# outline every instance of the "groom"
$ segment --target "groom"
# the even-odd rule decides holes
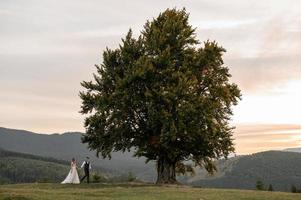
[[[89,172],[91,168],[91,164],[89,160],[89,157],[86,157],[86,160],[82,163],[81,168],[85,167],[84,168],[84,171],[85,175],[81,178],[81,182],[86,178],[87,178],[87,182],[89,185]]]

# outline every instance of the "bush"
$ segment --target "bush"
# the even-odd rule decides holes
[[[262,181],[258,180],[256,183],[256,189],[259,190],[264,190],[264,183]]]
[[[128,182],[132,182],[136,180],[136,178],[132,172],[130,171],[128,174],[127,180]]]
[[[136,181],[134,182],[138,181],[137,177],[130,171],[126,174],[127,173],[111,177],[106,180],[109,182],[116,183],[127,182],[131,182]]]
[[[268,191],[274,191],[273,186],[270,184],[268,188]]]
[[[97,183],[101,182],[105,182],[106,180],[106,178],[101,175],[97,173],[93,173],[92,176],[92,182]]]
[[[296,189],[295,185],[291,185],[291,192],[293,193],[297,193],[297,187]]]

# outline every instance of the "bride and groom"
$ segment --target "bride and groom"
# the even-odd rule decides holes
[[[76,162],[74,158],[72,158],[71,164],[71,168],[67,176],[63,182],[60,183],[64,184],[69,183],[74,184],[78,184],[84,180],[85,178],[87,179],[87,183],[89,183],[89,173],[91,169],[91,164],[89,160],[89,157],[86,157],[86,160],[82,163],[81,168],[84,168],[84,171],[85,175],[79,181],[79,178],[77,170]]]

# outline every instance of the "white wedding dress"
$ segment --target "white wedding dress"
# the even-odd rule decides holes
[[[76,163],[75,162],[71,162],[71,168],[68,175],[67,176],[63,182],[60,183],[64,184],[68,183],[73,184],[79,184],[80,182],[78,174],[76,167]]]

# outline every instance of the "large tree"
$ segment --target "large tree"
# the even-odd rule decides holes
[[[236,105],[240,97],[240,91],[237,86],[229,81],[230,74],[228,68],[224,66],[222,56],[225,50],[215,42],[205,41],[202,46],[196,38],[195,30],[188,22],[189,15],[184,10],[168,9],[151,21],[147,21],[141,34],[137,39],[133,38],[131,29],[117,50],[106,49],[103,54],[103,64],[96,65],[97,71],[93,81],[84,81],[80,84],[86,89],[79,94],[82,100],[81,113],[86,115],[85,124],[86,131],[82,139],[84,143],[88,143],[89,148],[95,151],[103,157],[110,157],[111,152],[133,150],[136,157],[144,156],[148,161],[153,160],[157,162],[157,183],[176,183],[176,173],[190,171],[192,167],[189,163],[204,167],[210,172],[215,171],[214,160],[227,156],[234,151],[232,135],[233,128],[228,124],[232,113],[231,106]]]

